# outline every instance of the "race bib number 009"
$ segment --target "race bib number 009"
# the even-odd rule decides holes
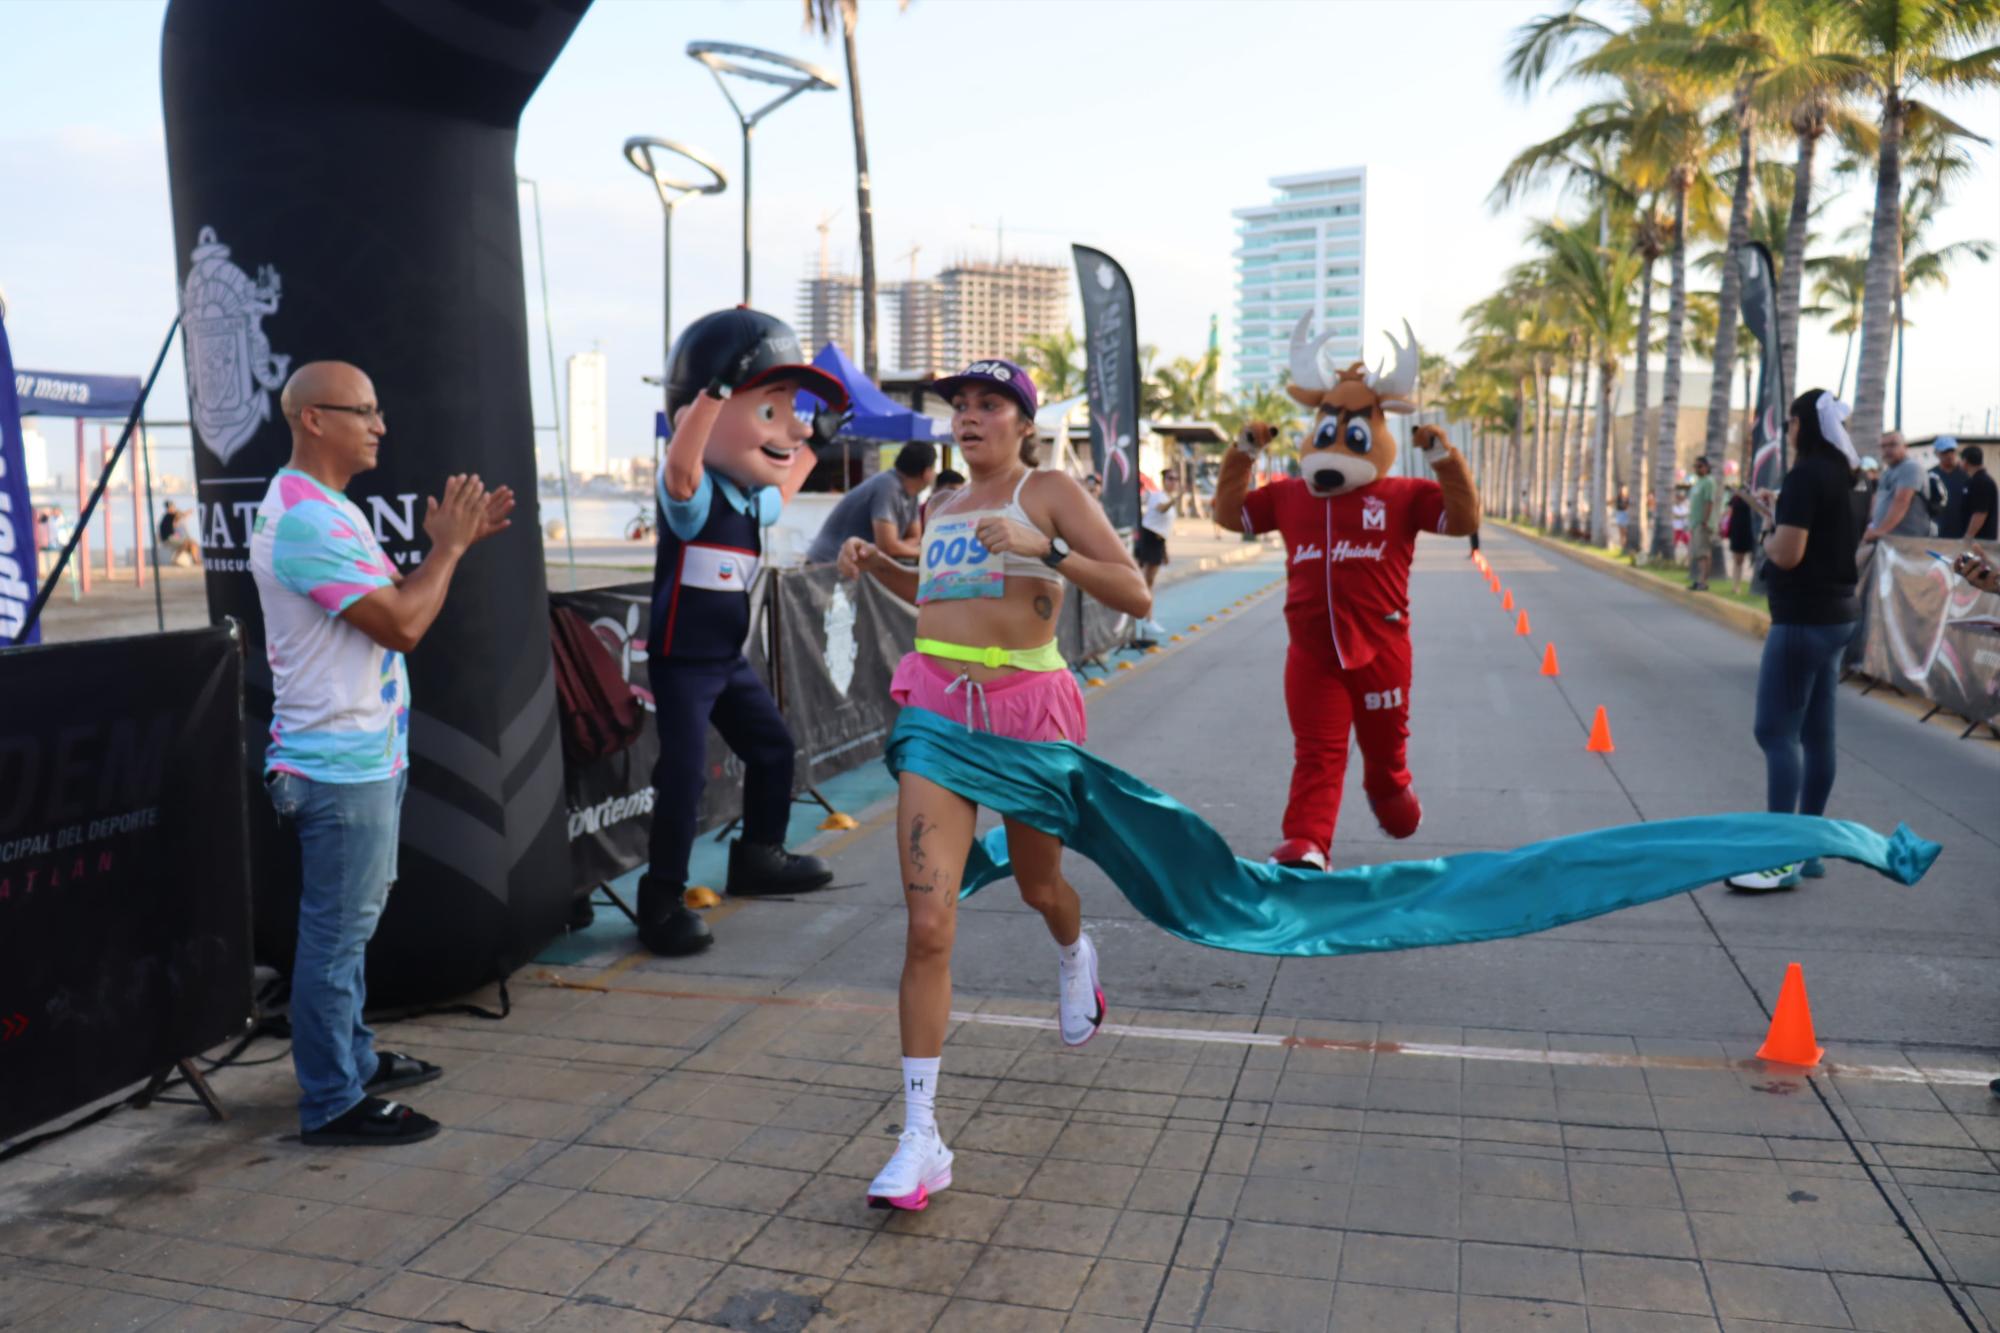
[[[927,534],[922,555],[919,594],[919,602],[979,598],[998,598],[1005,595],[1005,579],[1002,562],[995,560],[974,534],[970,520],[945,520]]]

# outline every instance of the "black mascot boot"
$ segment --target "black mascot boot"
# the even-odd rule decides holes
[[[712,935],[705,922],[683,904],[683,886],[658,883],[648,876],[641,879],[638,889],[637,913],[639,938],[646,948],[660,956],[684,956],[699,952],[712,944]]]
[[[825,887],[832,881],[833,873],[825,862],[816,857],[792,854],[781,846],[755,843],[739,839],[730,844],[727,891],[730,897],[774,896],[806,893]]]

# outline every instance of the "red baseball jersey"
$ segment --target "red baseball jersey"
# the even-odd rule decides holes
[[[1289,581],[1285,612],[1293,642],[1302,646],[1330,644],[1343,670],[1367,666],[1391,637],[1407,635],[1409,570],[1418,533],[1442,531],[1446,517],[1443,490],[1434,480],[1388,476],[1356,492],[1325,498],[1314,496],[1303,479],[1285,478],[1258,488],[1246,497],[1242,513],[1246,533],[1280,533],[1288,555]]]

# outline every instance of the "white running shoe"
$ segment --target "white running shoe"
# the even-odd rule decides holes
[[[1101,1027],[1105,1014],[1105,1000],[1099,979],[1098,958],[1094,943],[1086,932],[1078,937],[1082,948],[1078,964],[1073,968],[1059,968],[1059,997],[1060,1035],[1066,1045],[1077,1047],[1087,1043]]]
[[[951,1186],[953,1155],[933,1128],[906,1130],[900,1137],[898,1149],[868,1188],[867,1201],[869,1208],[920,1211],[926,1208],[932,1194]]]
[[[1749,892],[1769,892],[1795,888],[1801,880],[1801,866],[1795,863],[1780,866],[1758,872],[1745,873],[1726,877],[1725,884],[1732,889]]]

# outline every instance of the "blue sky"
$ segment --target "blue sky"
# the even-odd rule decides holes
[[[1373,325],[1408,317],[1426,343],[1455,346],[1457,312],[1492,288],[1519,254],[1528,218],[1553,207],[1547,195],[1495,216],[1483,202],[1501,167],[1521,146],[1558,130],[1584,94],[1565,88],[1525,101],[1503,90],[1498,68],[1510,31],[1549,0],[1349,0],[1345,3],[998,0],[864,0],[860,35],[875,196],[878,262],[885,277],[905,273],[912,244],[926,273],[957,255],[992,253],[994,222],[1006,220],[1008,253],[1065,261],[1071,239],[1105,248],[1123,261],[1136,285],[1142,338],[1169,356],[1198,352],[1215,313],[1228,335],[1233,295],[1233,207],[1267,200],[1267,177],[1360,162],[1371,167],[1371,235],[1396,235],[1425,258],[1403,286],[1409,310],[1370,309]],[[42,368],[143,373],[176,301],[158,85],[159,4],[152,0],[12,0],[0,6],[0,269],[17,363]],[[638,380],[658,363],[659,203],[618,152],[626,136],[645,132],[697,144],[735,173],[737,125],[708,74],[682,53],[690,39],[760,44],[840,69],[840,51],[801,30],[797,0],[598,0],[523,119],[518,168],[541,181],[558,356],[599,346],[610,356],[613,452],[645,449],[653,395]],[[834,262],[854,262],[853,153],[843,94],[810,96],[780,110],[757,132],[755,302],[790,318],[798,278],[817,264],[817,221],[831,211]],[[1908,424],[1923,433],[2000,406],[2000,265],[1962,267],[1950,292],[1912,301]],[[734,194],[691,202],[676,217],[676,322],[737,299],[739,204]],[[1937,238],[2000,237],[2000,172],[1988,147]],[[1840,369],[1841,341],[1808,328],[1801,379],[1830,384]],[[1828,208],[1825,245],[1864,213],[1871,185],[1856,181]],[[1981,133],[2000,138],[2000,96],[1951,102],[1952,112]],[[185,414],[178,354],[163,379],[158,416]],[[532,351],[540,419],[548,420],[539,322]]]

